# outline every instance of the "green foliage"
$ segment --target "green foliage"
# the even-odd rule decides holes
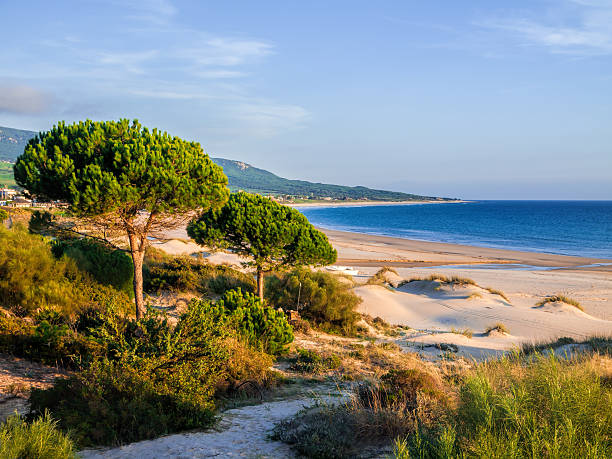
[[[48,409],[58,419],[63,429],[72,431],[79,445],[116,444],[136,441],[182,430],[208,426],[214,419],[214,396],[217,385],[227,377],[227,366],[230,355],[227,341],[231,336],[231,330],[215,310],[200,302],[193,302],[174,328],[151,310],[140,320],[126,320],[112,314],[90,318],[90,323],[98,323],[98,327],[90,328],[90,333],[108,348],[108,359],[99,360],[80,373],[57,383],[50,389],[33,391],[30,399],[33,412],[38,413]]]
[[[74,446],[71,438],[58,430],[56,421],[52,420],[47,412],[43,416],[28,423],[21,417],[16,415],[8,418],[0,427],[0,457],[10,459],[72,459],[77,457],[74,450]]]
[[[286,351],[286,345],[292,342],[294,338],[292,329],[288,322],[284,313],[263,305],[257,296],[239,289],[227,291],[214,305],[202,300],[194,300],[193,303],[198,303],[203,307],[208,307],[224,321],[232,325],[243,338],[252,346],[271,354],[280,354]]]
[[[98,282],[104,285],[109,285],[133,297],[133,264],[131,259],[126,253],[94,240],[85,238],[57,239],[52,243],[52,252],[58,259],[65,255],[75,261],[79,269],[88,273]]]
[[[50,321],[43,319],[36,323],[17,317],[5,316],[0,316],[0,352],[23,357],[49,365],[71,368],[79,368],[104,355],[105,347],[92,338],[76,332],[65,323],[61,322]]]
[[[298,269],[286,274],[267,277],[267,298],[273,306],[285,309],[299,309],[300,314],[312,325],[327,331],[352,335],[356,333],[356,326],[359,316],[355,309],[361,300],[351,289],[350,285],[341,281],[333,275],[323,272]],[[299,306],[297,303],[299,294]]]
[[[227,198],[227,180],[220,167],[214,165],[198,143],[185,141],[154,129],[150,130],[141,126],[137,121],[123,119],[118,121],[96,122],[88,120],[70,125],[60,122],[49,131],[37,135],[29,141],[22,155],[17,159],[14,169],[17,183],[35,195],[69,202],[73,212],[79,215],[95,215],[118,211],[124,212],[125,216],[136,214],[140,209],[160,213],[178,213],[222,202]]]
[[[252,258],[259,271],[267,271],[281,267],[308,265],[321,265],[333,263],[336,259],[337,253],[329,243],[326,236],[311,225],[304,215],[295,210],[264,197],[240,192],[232,195],[224,207],[205,212],[196,220],[191,221],[187,230],[189,235],[199,244],[218,249],[230,249],[239,254]]]
[[[75,288],[74,282],[83,278],[74,263],[68,260],[57,260],[52,254],[48,243],[40,236],[28,234],[23,228],[17,227],[10,230],[0,227],[0,305],[9,308],[18,314],[28,314],[40,307],[47,306],[54,306],[65,312],[69,312],[77,309],[85,303],[86,299],[82,292]]]
[[[14,166],[15,179],[18,184],[39,197],[69,202],[71,214],[77,217],[88,217],[106,230],[121,231],[128,236],[134,267],[134,290],[137,316],[141,317],[145,310],[142,287],[142,263],[150,232],[162,229],[167,222],[197,209],[207,209],[223,204],[228,197],[227,180],[220,167],[215,165],[196,142],[188,142],[155,129],[151,131],[143,127],[135,120],[122,119],[116,122],[94,122],[89,120],[70,125],[60,122],[48,132],[41,133],[31,139]]]
[[[7,218],[8,220],[9,215],[7,211],[3,209],[0,208],[0,223],[3,223]]]
[[[291,365],[291,369],[305,373],[313,373],[318,374],[327,372],[339,368],[342,362],[339,356],[335,354],[323,355],[313,350],[301,349],[297,349],[297,356]]]
[[[335,199],[362,199],[392,201],[427,200],[437,200],[441,199],[391,191],[370,189],[362,186],[353,187],[316,183],[299,180],[289,180],[278,176],[268,171],[257,168],[241,162],[219,158],[211,158],[214,162],[222,167],[229,180],[229,184],[232,190],[246,190],[254,193],[269,194],[281,194],[297,196],[311,196],[315,198],[331,197]]]
[[[228,290],[240,288],[244,291],[255,291],[255,282],[252,276],[225,265],[212,265],[206,262],[188,257],[180,257],[158,256],[152,257],[146,256],[143,270],[145,291],[159,294],[163,290],[177,292],[195,292],[203,294],[221,294]]]

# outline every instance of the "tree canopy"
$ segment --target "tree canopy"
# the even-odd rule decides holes
[[[296,210],[261,196],[240,192],[231,195],[228,201],[223,207],[206,211],[198,218],[191,221],[187,229],[189,236],[198,243],[214,249],[228,249],[253,260],[245,263],[256,267],[258,275],[258,295],[263,301],[263,273],[280,268],[307,265],[324,265],[334,263],[338,254],[330,244],[326,236],[311,225],[303,214]]]
[[[192,217],[194,211],[222,205],[228,198],[227,179],[221,168],[213,163],[198,143],[186,141],[155,129],[149,130],[136,120],[122,119],[118,121],[98,122],[88,120],[70,125],[60,122],[49,131],[41,133],[29,141],[22,155],[18,158],[14,168],[16,182],[37,197],[69,202],[72,215],[85,219],[91,227],[98,228],[104,239],[117,243],[116,232],[127,235],[134,264],[134,286],[138,316],[145,310],[142,295],[142,262],[149,235],[163,235],[164,230],[180,221]]]

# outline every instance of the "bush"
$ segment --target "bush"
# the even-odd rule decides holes
[[[5,316],[0,316],[0,352],[23,357],[49,365],[71,368],[78,368],[104,355],[105,348],[93,339],[76,332],[63,323],[49,323],[46,319],[37,324],[19,317]]]
[[[291,365],[291,369],[305,373],[313,373],[318,374],[339,368],[342,362],[339,356],[335,354],[323,355],[312,350],[302,349],[297,349],[297,356]]]
[[[434,430],[423,430],[421,438],[410,437],[408,443],[414,457],[485,457],[490,458],[513,457],[580,457],[603,458],[612,457],[612,389],[601,373],[611,362],[600,357],[558,361],[554,356],[537,355],[525,360],[516,357],[480,364],[473,374],[469,375],[461,385],[459,404],[450,416],[446,425]]]
[[[182,430],[211,425],[214,419],[214,396],[219,384],[226,379],[229,356],[227,341],[231,336],[231,331],[215,310],[200,302],[193,302],[174,328],[151,311],[142,319],[137,321],[114,318],[96,318],[104,321],[102,326],[92,330],[98,340],[108,347],[108,358],[93,363],[90,367],[68,379],[57,382],[53,388],[45,390],[33,390],[30,399],[33,415],[48,409],[59,421],[63,430],[72,430],[79,446],[117,444],[136,441]]]
[[[255,292],[255,282],[252,276],[227,266],[221,265],[211,265],[204,261],[194,259],[187,257],[171,257],[150,250],[146,257],[143,275],[145,292],[159,293],[164,290],[176,292],[195,292],[205,294],[221,294],[226,291],[239,288],[246,292]]]
[[[73,444],[70,438],[57,429],[57,423],[46,414],[28,424],[22,417],[16,415],[8,418],[0,427],[0,457],[5,458],[36,459],[40,458],[51,459],[61,459],[76,458]]]
[[[292,342],[294,338],[292,329],[284,313],[267,306],[262,305],[258,297],[251,293],[244,293],[239,289],[227,291],[219,300],[214,307],[218,309],[218,313],[223,315],[225,320],[232,324],[240,335],[252,346],[271,354],[282,354],[286,349],[286,345]],[[203,303],[207,303],[201,300],[194,300]]]
[[[43,237],[30,234],[21,227],[7,230],[0,226],[0,304],[10,309],[17,314],[24,315],[30,314],[40,307],[51,306],[55,307],[67,314],[79,309],[86,301],[85,295],[73,284],[84,278],[74,263],[68,260],[56,260],[53,256],[49,246]]]
[[[75,261],[79,269],[88,273],[100,284],[109,285],[133,297],[133,264],[131,258],[124,252],[92,239],[84,238],[73,238],[69,239],[58,239],[52,243],[51,248],[54,255],[59,258],[65,255]]]
[[[351,287],[330,274],[322,272],[299,269],[283,275],[267,276],[266,295],[272,305],[286,309],[299,309],[300,313],[312,325],[326,331],[352,335],[356,334],[356,324],[359,318],[356,308],[361,301],[359,297],[351,291]],[[299,306],[297,303],[299,294]]]

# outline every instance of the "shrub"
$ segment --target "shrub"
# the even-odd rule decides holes
[[[53,242],[51,248],[54,255],[58,258],[66,256],[74,260],[80,270],[87,272],[100,284],[109,285],[133,297],[133,264],[131,258],[124,252],[88,238],[72,238],[70,239],[58,239]]]
[[[240,335],[252,346],[271,354],[279,354],[284,352],[287,344],[291,343],[294,338],[292,329],[288,322],[284,312],[262,305],[258,297],[251,293],[244,293],[239,289],[228,291],[219,299],[214,307],[218,309],[218,314],[222,314],[225,320],[232,324]],[[207,302],[202,300],[193,300],[201,303],[206,307]]]
[[[280,422],[273,430],[273,438],[292,445],[298,452],[307,457],[327,458],[381,457],[381,450],[397,437],[414,433],[419,421],[428,424],[442,421],[444,409],[431,404],[426,411],[422,409],[422,398],[416,394],[419,389],[426,389],[428,378],[420,375],[406,376],[409,382],[402,381],[399,373],[389,376],[388,388],[383,389],[373,386],[366,397],[362,389],[354,392],[349,401],[335,404],[331,402],[325,403],[321,402],[314,406],[303,410],[294,417]],[[391,403],[389,398],[391,387],[403,387],[404,395]],[[385,394],[381,400],[380,395]]]
[[[43,416],[28,423],[21,417],[16,415],[8,418],[0,427],[0,457],[10,459],[16,458],[31,459],[43,458],[48,459],[60,459],[77,458],[71,438],[57,429],[57,424],[46,412]]]
[[[503,323],[499,322],[489,326],[485,329],[485,334],[488,335],[494,332],[498,332],[504,334],[509,334],[510,332],[508,328]]]
[[[45,390],[33,390],[30,399],[32,412],[36,414],[48,409],[58,419],[63,429],[73,431],[76,441],[82,446],[102,444],[108,445],[136,441],[182,430],[210,425],[214,418],[214,395],[220,382],[226,379],[229,354],[228,340],[232,334],[225,321],[220,320],[216,310],[201,302],[193,302],[174,328],[150,310],[142,320],[122,320],[118,318],[97,318],[104,321],[102,326],[92,330],[108,348],[109,358],[94,362],[90,367],[68,379],[57,382],[52,388]]]
[[[318,374],[339,368],[342,362],[339,356],[334,354],[323,355],[313,350],[301,349],[297,349],[297,356],[291,365],[291,369],[305,373],[313,373]]]
[[[360,297],[353,293],[350,286],[340,281],[330,274],[318,271],[312,271],[304,269],[298,269],[284,275],[267,276],[267,297],[272,305],[286,309],[299,309],[300,313],[311,325],[326,331],[354,335],[356,331],[356,324],[359,318],[356,308],[361,301]],[[299,306],[297,303],[299,294]]]
[[[0,224],[4,222],[9,217],[9,213],[5,210],[0,208]]]
[[[536,304],[536,306],[542,306],[548,303],[552,303],[559,302],[567,304],[575,307],[581,311],[585,310],[579,302],[575,300],[562,295],[555,295],[551,296],[545,298]]]
[[[246,292],[255,292],[255,282],[254,277],[225,265],[211,265],[204,261],[185,257],[171,257],[154,252],[148,252],[143,273],[144,279],[144,287],[146,291],[159,293],[164,290],[179,292],[196,292],[204,294],[221,294],[226,291],[239,288]]]
[[[82,335],[74,331],[65,324],[50,323],[43,319],[38,325],[21,318],[9,316],[0,316],[0,352],[23,357],[49,365],[58,365],[69,368],[77,368],[87,364],[105,354],[104,346],[93,339]]]
[[[20,227],[9,230],[0,227],[0,304],[18,314],[23,315],[29,314],[41,307],[48,306],[56,307],[66,314],[78,309],[86,302],[85,296],[73,283],[83,278],[74,263],[66,260],[56,260],[53,256],[47,242],[40,236],[30,234]]]

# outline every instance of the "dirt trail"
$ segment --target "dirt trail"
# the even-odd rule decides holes
[[[303,408],[314,404],[317,399],[328,401],[339,400],[334,395],[335,390],[330,391],[330,386],[316,389],[311,395],[291,400],[283,400],[270,402],[228,410],[222,413],[222,420],[216,430],[171,435],[152,440],[139,442],[112,449],[102,450],[87,450],[80,453],[84,459],[105,458],[137,459],[146,458],[150,459],[165,458],[216,458],[235,457],[258,458],[287,458],[296,457],[288,445],[280,442],[272,441],[268,438],[271,430],[282,419],[292,416]]]

